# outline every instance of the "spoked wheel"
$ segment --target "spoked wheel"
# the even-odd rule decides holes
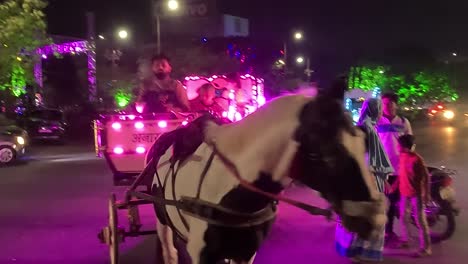
[[[109,235],[109,245],[108,243],[109,248],[111,264],[118,264],[119,262],[119,247],[120,237],[118,229],[118,225],[117,210],[115,205],[116,199],[116,198],[115,194],[111,194],[111,196],[109,200],[108,208],[109,212],[109,223],[108,227]]]
[[[115,194],[111,194],[108,202],[109,222],[108,226],[104,227],[98,235],[98,239],[102,242],[109,246],[109,252],[110,256],[111,264],[119,264],[119,244],[123,241],[124,235],[125,230],[118,227],[118,222],[116,202],[116,198]]]

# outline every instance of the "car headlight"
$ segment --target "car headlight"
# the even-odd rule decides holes
[[[18,144],[23,145],[25,144],[25,139],[23,137],[19,136],[15,138],[17,139],[16,140]]]
[[[444,111],[443,116],[448,119],[453,119],[455,114],[454,113],[453,111],[447,110],[448,111]]]

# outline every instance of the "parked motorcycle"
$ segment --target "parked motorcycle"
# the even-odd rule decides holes
[[[456,176],[456,171],[448,169],[444,167],[437,168],[433,167],[427,167],[431,177],[431,196],[432,200],[426,206],[425,212],[426,212],[427,221],[431,231],[431,240],[434,242],[438,242],[449,239],[454,234],[456,226],[455,216],[459,215],[459,210],[455,204],[455,191],[452,185],[455,174]],[[412,214],[412,223],[415,224],[415,216]]]

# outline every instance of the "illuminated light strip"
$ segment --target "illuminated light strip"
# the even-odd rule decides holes
[[[49,56],[57,53],[61,55],[66,54],[77,54],[86,53],[87,57],[87,75],[89,90],[89,96],[90,101],[94,101],[96,98],[96,87],[97,83],[96,78],[96,49],[94,41],[90,41],[82,40],[83,41],[78,41],[59,44],[52,44],[44,46],[40,48],[36,49],[36,54],[42,58],[46,59]],[[42,88],[43,86],[42,61],[38,60],[34,67],[34,76],[37,84]]]
[[[235,101],[235,91],[231,90],[229,94],[229,98],[231,101],[228,111],[225,114],[224,111],[222,115],[233,121],[237,118],[239,121],[239,116],[242,118],[249,114],[253,112],[259,107],[265,104],[266,102],[263,89],[261,85],[264,81],[263,79],[257,78],[249,74],[246,74],[239,77],[244,80],[246,79],[250,79],[253,81],[252,88],[252,98],[255,104],[244,106],[247,108],[243,117],[237,110],[237,104]],[[211,83],[213,81],[218,78],[228,78],[224,75],[219,76],[217,75],[212,75],[211,77],[189,76],[184,78],[185,81],[200,80],[204,80]]]

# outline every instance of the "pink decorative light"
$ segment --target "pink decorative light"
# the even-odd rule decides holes
[[[244,82],[247,81],[251,83],[251,92],[247,99],[251,99],[251,103],[245,106],[245,111],[238,111],[237,107],[236,96],[236,91],[232,89],[229,92],[228,97],[229,101],[229,106],[228,111],[222,113],[222,116],[231,120],[232,121],[237,121],[252,113],[259,107],[265,104],[265,98],[263,94],[264,92],[262,83],[264,82],[263,79],[257,78],[248,73],[239,76]],[[185,77],[186,82],[187,81],[204,80],[208,82],[211,82],[218,78],[226,78],[226,75],[212,75],[211,77],[189,76]]]
[[[71,42],[59,44],[53,44],[47,45],[38,49],[37,49],[36,53],[40,55],[44,54],[47,55],[52,55],[55,53],[63,54],[67,54],[73,52],[86,52],[88,47],[88,42],[84,40],[82,41]]]
[[[136,148],[136,152],[140,154],[142,154],[146,152],[146,149],[144,147],[140,146]]]
[[[159,121],[158,124],[159,127],[162,128],[166,128],[167,126],[167,122],[165,121]]]
[[[182,126],[186,126],[188,124],[188,120],[187,122],[186,120],[182,122]]]
[[[266,102],[266,100],[264,96],[258,96],[258,97],[257,101],[259,106],[263,106]]]
[[[47,59],[47,55],[46,54],[42,54],[42,58],[45,59]]]
[[[142,105],[138,105],[137,104],[136,109],[138,113],[143,113],[143,111],[144,107]]]
[[[134,120],[135,119],[135,115],[130,115],[128,116],[130,120]]]
[[[240,121],[242,119],[242,115],[238,112],[235,113],[234,121]]]
[[[116,122],[112,123],[112,128],[115,130],[120,130],[122,126],[120,123]]]
[[[144,128],[144,124],[141,122],[136,122],[134,126],[135,126],[136,129],[140,129],[140,130]]]
[[[115,147],[113,151],[114,151],[115,154],[123,154],[124,150],[122,147]]]

